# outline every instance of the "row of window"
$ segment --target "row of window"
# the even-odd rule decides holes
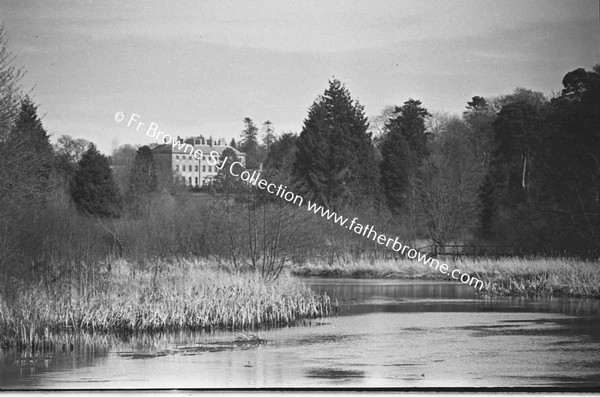
[[[187,167],[187,171],[191,172],[192,170],[192,166],[190,165],[188,166]],[[186,170],[186,165],[182,165],[182,167],[181,171],[185,172]],[[196,165],[194,167],[194,172],[198,172],[199,167]],[[206,168],[207,166],[203,165],[202,168],[202,172],[206,172]],[[208,166],[208,173],[209,172],[213,172],[212,170],[212,166]],[[179,171],[179,165],[175,165],[175,171]],[[217,167],[216,166],[215,169],[215,173],[217,169]]]
[[[188,185],[198,187],[199,186],[198,184],[199,180],[198,177],[195,177],[194,180],[194,184],[192,185],[192,177],[188,177],[188,182],[186,182],[186,177],[181,177],[181,180],[184,185],[187,183]],[[206,181],[208,181],[209,185],[212,180],[213,179],[205,179],[205,184],[207,183]]]
[[[183,155],[181,157],[182,160],[185,160],[187,156]],[[181,156],[177,155],[174,157],[178,160],[181,158],[179,157]],[[206,161],[206,156],[203,156],[203,161]],[[189,159],[190,160],[192,160],[192,156],[190,154]]]

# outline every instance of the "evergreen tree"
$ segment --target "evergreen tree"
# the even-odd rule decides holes
[[[383,141],[381,148],[383,160],[380,165],[382,177],[381,182],[384,194],[392,211],[399,213],[408,202],[411,183],[416,180],[417,170],[428,152],[428,136],[425,126],[425,118],[430,116],[426,109],[422,107],[419,100],[408,99],[403,106],[396,108],[396,117],[390,120],[387,126],[387,133]]]
[[[563,89],[560,96],[551,101],[548,128],[544,129],[543,150],[539,151],[537,163],[541,175],[536,197],[536,208],[546,216],[546,225],[547,241],[556,249],[597,258],[600,252],[600,65],[596,65],[591,72],[579,68],[566,74],[563,79]]]
[[[79,166],[74,176],[71,191],[72,198],[80,210],[86,214],[99,217],[110,217],[117,216],[119,212],[121,202],[117,187],[113,179],[112,173],[107,158],[96,150],[95,145],[91,144],[78,163]]]
[[[17,141],[23,146],[23,150],[31,157],[32,164],[35,164],[35,169],[30,170],[40,183],[47,184],[51,175],[54,170],[54,152],[47,133],[37,115],[37,106],[34,105],[29,98],[25,98],[21,103],[21,108],[12,130],[10,139]]]
[[[296,145],[298,137],[296,134],[290,133],[284,133],[279,138],[275,139],[270,147],[265,163],[265,169],[272,170],[276,170],[289,177],[292,175],[293,167],[296,155],[297,146]]]
[[[126,202],[129,208],[134,214],[139,215],[142,205],[147,203],[151,196],[157,189],[157,176],[153,157],[151,149],[147,146],[143,146],[138,149],[131,168],[129,176],[128,187],[126,195]]]
[[[311,105],[301,133],[297,142],[297,154],[293,169],[295,177],[307,198],[335,210],[346,205],[371,201],[376,194],[379,177],[371,135],[367,130],[368,126],[363,107],[351,98],[350,93],[339,80],[335,79],[329,82],[329,86],[321,96]]]
[[[260,164],[258,149],[258,142],[257,137],[258,133],[258,129],[251,118],[247,117],[244,120],[244,128],[241,135],[242,139],[240,143],[240,148],[246,155],[246,168],[253,169],[259,168]]]
[[[422,104],[420,100],[410,99],[404,103],[402,107],[395,109],[398,116],[390,120],[389,129],[401,134],[408,144],[410,149],[414,156],[417,164],[421,162],[427,154],[427,148],[429,135],[425,126],[425,119],[431,116],[426,109],[421,106]]]
[[[236,144],[236,142],[234,138],[232,138],[230,142],[229,146],[235,149],[237,149]]]
[[[268,152],[271,146],[275,141],[276,139],[274,133],[274,129],[272,124],[271,121],[267,120],[267,121],[263,123],[263,144]]]
[[[382,143],[381,148],[383,160],[380,164],[381,174],[381,182],[384,194],[387,200],[389,208],[394,212],[398,213],[404,208],[407,203],[408,187],[410,183],[411,173],[414,169],[414,166],[411,152],[407,142],[403,135],[399,133],[390,131],[385,137]]]

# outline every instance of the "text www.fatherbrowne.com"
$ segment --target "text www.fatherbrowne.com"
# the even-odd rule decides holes
[[[391,238],[377,232],[372,225],[363,225],[357,222],[358,218],[354,217],[348,225],[349,218],[343,216],[324,208],[318,204],[308,201],[308,210],[317,214],[364,237],[369,238],[388,248],[391,247],[395,251],[407,256],[408,258],[414,259],[439,271],[445,275],[450,274],[453,279],[458,280],[465,284],[471,285],[475,288],[482,289],[484,285],[483,281],[471,276],[466,273],[462,273],[459,269],[455,269],[450,272],[449,267],[446,263],[440,264],[439,260],[434,258],[428,257],[425,253],[419,252],[415,249],[402,244],[398,241],[398,237]]]
[[[407,256],[410,259],[414,259],[446,275],[450,274],[452,278],[482,290],[484,286],[484,282],[457,269],[449,271],[449,266],[445,263],[440,263],[438,259],[429,257],[424,253],[419,252],[415,249],[400,243],[398,237],[390,238],[375,231],[372,225],[363,225],[357,222],[358,218],[354,217],[348,224],[349,219],[309,200],[307,200],[307,210],[335,223],[364,237],[369,238],[381,245]],[[301,208],[304,202],[303,197],[287,190],[287,186],[277,185],[261,178],[261,172],[255,170],[251,172],[244,169],[242,163],[236,161],[229,164],[227,168],[229,173],[247,183],[277,196]],[[126,126],[137,125],[136,130],[139,131],[140,127],[147,125],[146,135],[160,141],[159,137],[163,135],[162,143],[171,144],[181,150],[187,150],[199,160],[203,155],[202,151],[173,138],[158,129],[158,125],[154,122],[147,124],[140,121],[140,115],[132,113]],[[115,121],[120,122],[125,119],[125,114],[118,111],[115,115]],[[225,158],[217,167],[220,171],[226,167],[228,158]],[[214,164],[217,165],[219,153],[211,152]]]

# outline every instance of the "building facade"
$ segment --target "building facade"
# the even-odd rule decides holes
[[[190,187],[202,187],[212,184],[218,173],[218,168],[223,151],[228,148],[233,150],[241,163],[245,166],[246,154],[228,145],[224,139],[215,140],[196,137],[184,139],[178,137],[177,143],[159,145],[152,149],[159,187],[170,187],[175,181]],[[199,159],[197,153],[202,153]]]

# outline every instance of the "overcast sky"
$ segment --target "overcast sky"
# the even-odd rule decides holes
[[[141,144],[154,142],[142,133],[114,122],[114,112],[137,113],[147,122],[154,121],[168,134],[186,136],[202,134],[230,139],[239,137],[245,116],[253,118],[258,125],[271,119],[278,133],[289,130],[300,132],[309,106],[335,76],[345,83],[352,95],[362,103],[368,116],[377,116],[386,105],[400,105],[410,97],[421,100],[430,112],[460,113],[473,95],[491,96],[508,93],[518,86],[539,90],[547,95],[560,90],[563,74],[578,67],[590,68],[599,61],[599,0],[538,1],[397,1],[279,1],[137,1],[0,1],[0,18],[7,27],[10,44],[19,64],[26,68],[25,88],[35,87],[33,93],[47,130],[55,137],[66,134],[94,141],[103,152],[110,153],[115,137],[119,143]]]

